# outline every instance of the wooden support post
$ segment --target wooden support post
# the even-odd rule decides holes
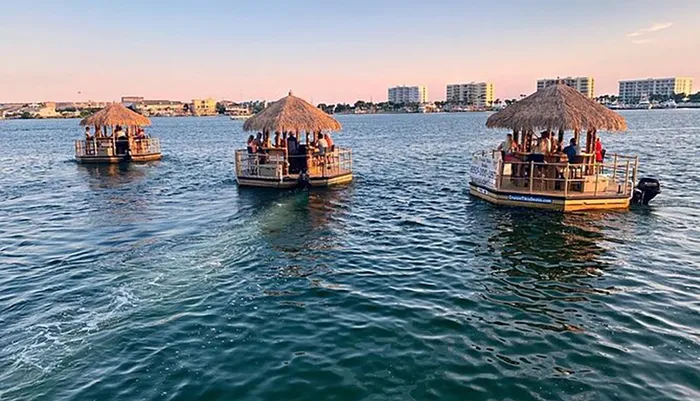
[[[569,178],[570,172],[569,168],[569,164],[568,162],[564,170],[564,194],[566,198],[568,195]]]
[[[534,163],[531,159],[530,164],[529,183],[529,193],[532,193],[533,189],[533,185],[534,169]]]
[[[594,192],[594,196],[597,196],[598,186],[599,179],[598,168],[597,163],[595,166],[594,164],[595,172],[595,177]]]
[[[630,164],[629,160],[627,160],[626,164],[624,188],[624,194],[626,195],[628,191],[629,172],[629,164]]]
[[[499,160],[498,163],[498,168],[499,176],[497,182],[497,188],[495,189],[499,189],[502,187],[503,181],[504,168],[505,164],[503,160]]]
[[[614,182],[616,178],[617,162],[617,154],[614,154],[613,163],[613,169],[612,178]]]

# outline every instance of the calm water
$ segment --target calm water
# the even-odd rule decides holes
[[[234,181],[232,149],[245,141],[240,124],[224,118],[154,119],[151,134],[161,137],[166,158],[161,162],[124,168],[79,166],[72,162],[72,140],[82,135],[76,121],[0,121],[0,378],[0,400],[467,400],[700,400],[700,153],[694,145],[700,133],[700,111],[628,111],[630,134],[602,136],[608,151],[640,154],[643,174],[660,177],[664,189],[651,208],[626,212],[567,215],[496,207],[468,197],[466,176],[470,152],[499,143],[503,133],[483,129],[486,114],[339,116],[345,131],[334,136],[337,143],[354,147],[356,179],[350,186],[309,192],[238,189]]]

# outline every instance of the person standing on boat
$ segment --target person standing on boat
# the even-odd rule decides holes
[[[596,138],[595,147],[595,152],[596,162],[598,163],[602,163],[604,158],[604,150],[601,141],[599,137]]]
[[[326,140],[328,146],[328,150],[331,152],[335,151],[334,150],[334,143],[330,135],[330,134],[326,133],[328,134],[324,134],[324,136]]]
[[[299,170],[299,158],[297,157],[299,150],[298,142],[296,137],[294,133],[290,132],[287,141],[287,152],[289,168],[289,173],[297,173]]]
[[[92,137],[90,133],[90,127],[88,126],[86,126],[85,131],[85,137],[86,141],[88,141],[92,139]]]
[[[117,149],[116,150],[118,155],[122,155],[127,153],[128,149],[128,143],[127,136],[124,130],[120,126],[116,126],[114,134],[116,137],[116,145]]]
[[[274,146],[275,148],[279,148],[282,147],[281,139],[281,135],[279,131],[277,131],[276,133],[275,131]]]

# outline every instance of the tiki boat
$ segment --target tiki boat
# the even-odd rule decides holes
[[[489,117],[486,124],[490,128],[505,128],[513,131],[499,149],[480,151],[473,155],[470,171],[470,194],[495,204],[550,209],[564,212],[603,209],[626,209],[633,201],[646,204],[661,191],[659,182],[652,178],[642,178],[636,187],[638,168],[638,157],[618,154],[605,154],[600,148],[596,149],[596,139],[599,131],[624,131],[628,128],[623,117],[584,96],[574,89],[562,84],[556,84],[547,87]],[[571,147],[564,149],[564,131],[572,131],[574,136],[565,143]],[[585,132],[585,147],[578,146]]]
[[[305,101],[290,94],[273,103],[261,112],[250,118],[242,125],[245,131],[257,132],[259,137],[263,137],[262,146],[255,145],[235,151],[235,159],[237,182],[242,186],[270,187],[275,188],[312,187],[323,187],[352,181],[352,151],[328,142],[328,147],[319,146],[319,138],[327,142],[328,132],[341,130],[341,124],[332,117]],[[271,135],[276,138],[276,144],[271,143]]]
[[[75,140],[75,158],[80,163],[110,163],[133,162],[144,162],[158,160],[162,158],[159,139],[137,136],[142,127],[150,125],[149,119],[117,103],[113,103],[103,109],[84,119],[80,122],[80,126],[86,126],[86,140]],[[90,134],[90,127],[94,127],[94,132]],[[118,134],[122,131],[123,135]]]

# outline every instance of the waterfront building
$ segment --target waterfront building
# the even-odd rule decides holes
[[[427,103],[428,97],[427,88],[424,86],[396,86],[388,89],[388,102],[396,104],[421,103]]]
[[[494,85],[490,82],[472,82],[465,84],[451,84],[446,86],[446,101],[452,103],[466,104],[475,106],[481,108],[492,106],[494,102]]]
[[[652,78],[633,80],[623,80],[619,81],[619,97],[621,102],[626,103],[637,103],[643,98],[648,98],[653,95],[671,96],[674,94],[684,94],[688,95],[692,94],[693,79],[688,77],[671,77],[669,78]]]
[[[134,104],[138,111],[148,116],[169,116],[184,115],[184,105],[181,101],[158,100],[143,100],[140,102]]]
[[[562,78],[556,77],[558,78],[549,78],[539,79],[537,82],[537,91],[554,84],[561,83],[575,89],[586,97],[591,99],[595,97],[595,90],[594,79],[591,77],[568,77]]]
[[[144,97],[134,96],[123,96],[121,99],[121,103],[124,104],[133,104],[140,103],[144,102]]]
[[[192,101],[190,110],[192,114],[199,116],[210,116],[216,114],[216,100],[212,98],[205,99],[193,99]]]

